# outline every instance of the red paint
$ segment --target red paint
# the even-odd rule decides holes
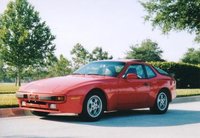
[[[22,109],[49,112],[74,113],[78,114],[82,112],[83,103],[86,96],[91,90],[95,89],[99,89],[105,94],[107,102],[107,110],[109,111],[113,110],[138,108],[151,107],[153,106],[158,93],[162,88],[168,89],[170,97],[170,100],[174,99],[176,96],[175,90],[176,86],[175,80],[168,76],[159,74],[152,66],[142,62],[130,60],[124,60],[125,66],[122,70],[117,77],[104,76],[94,75],[70,75],[62,77],[51,78],[32,82],[26,85],[21,87],[17,93],[22,95],[27,95],[27,97],[19,98],[18,96],[19,105]],[[156,76],[152,78],[136,79],[135,75],[131,75],[127,78],[124,78],[123,76],[130,65],[134,65],[136,64],[147,65],[154,71]],[[65,101],[41,100],[40,97],[49,97],[51,96],[65,96]],[[56,109],[50,109],[49,107],[51,103],[55,103],[57,107]],[[28,103],[24,106],[22,105],[22,101]]]

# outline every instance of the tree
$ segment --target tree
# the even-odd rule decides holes
[[[4,66],[3,62],[0,57],[0,82],[3,81],[5,76],[4,67]]]
[[[189,48],[187,52],[186,52],[181,60],[181,61],[185,63],[196,64],[200,64],[200,48],[196,50],[193,48]]]
[[[147,15],[145,16],[145,20],[150,21],[154,27],[159,26],[165,34],[171,30],[186,30],[191,33],[193,33],[192,32],[196,34],[196,41],[200,42],[200,1],[198,0],[147,0],[149,1],[141,2],[141,3],[147,12]]]
[[[164,52],[159,48],[157,43],[150,40],[151,39],[147,39],[141,42],[143,43],[140,44],[135,44],[137,45],[130,46],[130,52],[129,50],[126,54],[126,58],[131,59],[131,58],[144,60],[147,61],[163,61],[165,60],[161,59],[161,54]]]
[[[81,66],[88,63],[88,62],[92,61],[101,60],[107,59],[111,59],[114,57],[110,56],[109,56],[108,52],[104,51],[103,50],[101,47],[96,47],[91,53],[86,50],[81,44],[77,43],[73,48],[71,51],[72,58],[73,70],[75,70],[79,68]]]
[[[22,76],[23,80],[27,82],[35,80],[47,78],[49,73],[48,66],[40,66],[36,67],[30,66],[26,68],[23,72],[21,78]]]
[[[60,55],[59,59],[57,59],[57,62],[56,62],[51,66],[49,70],[50,70],[50,71],[49,75],[52,76],[64,76],[71,73],[71,65],[70,61],[66,59],[63,55]]]
[[[102,60],[108,59],[112,59],[113,57],[112,56],[108,56],[108,52],[104,51],[103,50],[101,47],[96,47],[92,52],[90,58],[91,61]]]
[[[16,68],[17,80],[17,84],[20,85],[21,75],[25,68],[30,66],[35,67],[39,67],[39,66],[47,64],[54,55],[55,45],[51,42],[56,38],[51,33],[50,29],[45,22],[41,22],[38,12],[33,9],[35,8],[26,1],[28,0],[15,0],[17,1],[12,1],[7,5],[7,9],[4,12],[0,17],[0,52],[2,56],[3,61],[8,65]]]
[[[12,66],[5,65],[4,69],[5,71],[5,82],[15,82],[16,86],[17,86],[17,81],[15,80],[17,80],[16,76],[17,76],[16,72],[17,74],[16,68]],[[22,74],[24,73],[21,73],[21,77],[22,79]]]
[[[25,81],[29,81],[41,79],[51,77],[59,76],[63,76],[71,73],[71,65],[70,61],[66,59],[63,55],[60,55],[60,57],[53,60],[50,65],[46,65],[44,68],[43,66],[37,67],[33,67],[31,66],[25,69],[23,73],[23,78]]]
[[[79,68],[81,66],[89,62],[90,56],[89,52],[80,44],[78,42],[73,48],[71,51],[72,58],[73,62],[73,68],[74,70]]]

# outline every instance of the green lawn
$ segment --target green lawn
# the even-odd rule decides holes
[[[182,97],[193,96],[200,95],[200,89],[177,89],[176,92],[177,93],[177,97]]]
[[[0,83],[0,108],[7,107],[14,107],[18,106],[17,99],[15,95],[16,91],[20,88],[18,87],[16,87],[14,83]]]
[[[0,108],[7,107],[17,107],[18,106],[17,99],[15,95],[16,94],[0,94]]]
[[[16,87],[15,84],[11,83],[0,83],[0,108],[7,107],[14,107],[18,106],[17,99],[15,96],[15,92],[20,88],[18,87]],[[177,96],[178,97],[182,97],[191,96],[200,95],[200,88],[198,89],[178,89],[176,90]]]
[[[14,85],[16,84],[10,83],[0,83],[0,94],[13,94],[20,88]]]

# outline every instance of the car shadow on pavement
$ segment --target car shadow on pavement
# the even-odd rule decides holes
[[[153,114],[148,110],[139,110],[119,111],[115,112],[105,113],[102,119],[96,122],[84,122],[79,119],[78,116],[55,115],[51,115],[46,117],[41,118],[41,119],[50,121],[54,121],[66,123],[72,123],[86,125],[98,126],[109,127],[157,127],[174,126],[192,124],[200,123],[200,111],[180,110],[171,109],[165,114]]]

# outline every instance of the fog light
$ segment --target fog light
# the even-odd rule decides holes
[[[56,109],[56,104],[50,104],[50,109]]]
[[[21,106],[26,106],[26,102],[24,101],[23,100],[21,104],[23,105]]]

